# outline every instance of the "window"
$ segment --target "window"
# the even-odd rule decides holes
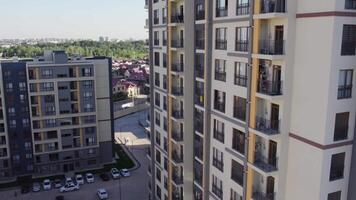
[[[88,99],[92,98],[93,94],[93,92],[91,91],[85,91],[83,95],[85,100],[89,100]]]
[[[231,188],[230,191],[230,200],[242,200],[242,196],[241,196]]]
[[[234,128],[233,127],[232,144],[232,148],[238,152],[242,154],[244,154],[245,150],[245,137],[244,132],[238,130]]]
[[[340,154],[336,154],[332,155],[331,161],[331,165],[330,170],[329,180],[332,181],[336,180],[341,179],[344,177],[344,167],[345,157],[345,153],[338,153]]]
[[[213,148],[213,166],[214,166],[222,172],[224,171],[223,169],[224,165],[223,158],[223,152],[220,151],[214,147]]]
[[[156,112],[155,113],[155,122],[157,126],[160,126],[160,113]]]
[[[214,90],[214,109],[218,110],[219,111],[224,113],[225,111],[225,101],[226,96],[225,92],[217,91],[219,90]]]
[[[26,99],[26,96],[22,94],[19,95],[20,99],[20,102],[24,103]]]
[[[167,87],[167,76],[165,75],[163,75],[163,89],[165,89],[166,91]]]
[[[23,127],[28,127],[29,125],[29,119],[25,118],[27,119],[22,119],[22,123]]]
[[[83,82],[84,89],[85,88],[89,89],[87,88],[93,88],[93,81],[91,80],[87,80]]]
[[[157,131],[156,130],[155,138],[156,144],[160,146],[161,144],[161,134]]]
[[[343,28],[342,42],[341,51],[341,55],[356,55],[356,25],[344,25]]]
[[[249,0],[237,0],[237,6],[236,15],[245,15],[249,14],[249,10],[250,8],[249,4]]]
[[[158,31],[154,31],[154,45],[157,46],[159,45],[159,32]]]
[[[153,24],[155,25],[159,23],[159,10],[154,10],[154,11],[153,15],[154,13],[153,20]]]
[[[42,69],[41,73],[42,77],[47,78],[54,76],[53,75],[53,70],[51,69]]]
[[[15,108],[13,107],[9,107],[8,109],[8,113],[10,116],[14,116],[15,114]]]
[[[88,103],[84,105],[84,112],[93,112],[94,110],[94,105],[89,103]]]
[[[156,178],[160,183],[161,181],[161,170],[157,168],[156,169]]]
[[[41,92],[42,91],[53,91],[54,89],[54,83],[52,82],[48,82],[44,83],[40,83]]]
[[[162,8],[162,23],[165,24],[167,23],[167,15],[166,8]]]
[[[247,63],[235,62],[235,73],[234,84],[237,85],[245,87],[247,86]]]
[[[328,196],[327,200],[341,200],[341,191],[336,191],[338,192],[329,193]]]
[[[356,9],[356,0],[345,0],[345,9]]]
[[[351,69],[347,70],[340,70],[339,74],[338,91],[338,99],[342,99],[351,98],[352,94],[352,90],[353,74],[353,70]]]
[[[346,112],[342,113],[337,113],[335,119],[334,137],[334,141],[344,140],[347,139],[348,135],[349,116],[349,112]]]
[[[92,70],[92,68],[83,68],[82,71],[82,76],[87,77],[92,76],[93,75]]]
[[[246,119],[246,99],[245,99],[241,97],[234,96],[234,105],[233,116],[238,119],[242,121],[245,121]]]
[[[228,49],[227,48],[226,31],[228,29],[224,28],[216,28],[216,38],[215,49],[224,50]]]
[[[10,128],[16,128],[16,120],[10,120],[9,122]]]
[[[243,186],[243,179],[244,169],[243,165],[242,165],[239,163],[233,160],[232,159],[231,166],[231,179],[233,180],[241,186]]]
[[[205,18],[205,13],[204,8],[202,3],[198,3],[197,5],[196,3],[196,20],[204,20]]]
[[[154,65],[156,66],[160,66],[160,53],[158,52],[154,52]]]
[[[228,15],[228,0],[216,0],[216,17],[223,17]]]
[[[20,82],[19,85],[19,90],[22,91],[26,91],[26,87],[27,87],[25,82]]]
[[[164,46],[168,45],[167,44],[167,31],[163,31],[162,34],[163,47]]]
[[[226,64],[226,60],[216,59],[215,60],[215,80],[217,80],[225,82],[226,80],[226,73],[225,69]]]
[[[6,86],[6,91],[8,92],[12,92],[13,90],[13,84],[11,83],[7,83]]]
[[[166,110],[167,110],[167,97],[165,96],[163,96],[163,109]]]
[[[156,162],[160,164],[161,164],[161,153],[157,148],[156,150]],[[157,136],[156,139],[157,141]]]
[[[159,200],[160,198],[161,200],[161,189],[157,184],[156,189],[156,194]]]
[[[160,80],[159,73],[156,72],[155,75],[155,86],[160,87]]]
[[[214,133],[213,135],[215,139],[223,143],[224,143],[224,123],[219,121],[219,120],[214,119]]]
[[[249,39],[249,28],[247,27],[237,27],[236,30],[236,39],[235,50],[238,51],[246,52],[248,51]]]
[[[157,91],[155,94],[155,105],[159,107],[160,107],[160,95]]]
[[[223,189],[222,181],[215,176],[216,175],[212,175],[212,191],[215,195],[221,199],[222,199],[223,193],[222,187]]]

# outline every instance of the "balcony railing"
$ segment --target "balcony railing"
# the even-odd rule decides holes
[[[195,144],[196,147],[194,149],[194,156],[202,160],[203,160],[203,154],[204,156],[203,151],[203,149],[201,144]]]
[[[286,12],[285,5],[285,0],[261,0],[261,13],[284,13]]]
[[[195,123],[195,130],[199,132],[199,133],[203,133],[204,129],[204,122],[203,124],[202,120],[196,120]]]
[[[183,119],[183,111],[181,110],[182,111],[177,110],[173,110],[172,115],[174,118],[179,119]]]
[[[183,200],[183,198],[179,191],[173,191],[172,194],[172,199],[175,200]]]
[[[171,46],[173,47],[171,48],[183,48],[184,46],[184,40],[182,39],[173,39],[172,42]]]
[[[196,68],[195,73],[196,73],[196,77],[204,79],[204,66],[201,64],[196,64]]]
[[[342,44],[341,55],[355,55],[356,53],[356,41],[349,41],[345,40],[347,41],[342,41]]]
[[[173,87],[172,90],[172,94],[176,96],[182,96],[183,94],[183,87]]]
[[[212,187],[212,191],[217,197],[222,198],[223,192],[222,188],[219,188],[217,185],[213,184]]]
[[[249,44],[247,40],[239,40],[237,41],[236,42],[235,47],[235,51],[247,52],[248,50],[248,48]]]
[[[200,10],[196,12],[196,20],[204,20],[205,18],[205,10]]]
[[[171,69],[173,72],[183,72],[184,71],[184,67],[183,63],[173,63]]]
[[[268,194],[261,192],[257,190],[255,190],[252,195],[252,198],[255,200],[274,200],[275,198],[275,193],[268,193]]]
[[[182,163],[183,161],[183,156],[178,154],[178,153],[174,151],[172,154],[172,158],[175,163]]]
[[[176,14],[172,15],[171,19],[171,23],[183,23],[184,21],[184,15],[182,14]]]
[[[262,117],[258,117],[257,115],[256,120],[256,130],[257,130],[266,134],[269,135],[279,134],[280,132],[280,120],[272,120],[266,119]]]
[[[282,81],[277,81],[263,80],[259,80],[258,83],[258,92],[264,94],[272,96],[281,95],[282,95]]]
[[[201,39],[196,39],[196,49],[201,49],[201,50],[205,48],[205,40],[202,38],[203,39],[199,38]]]
[[[356,9],[356,0],[346,0],[345,5],[345,9]]]
[[[219,102],[215,101],[214,104],[214,109],[215,109],[221,112],[225,112],[225,102]]]
[[[250,11],[250,7],[249,2],[247,3],[237,4],[236,15],[248,15]]]
[[[235,79],[234,81],[235,85],[237,85],[245,87],[247,86],[247,76],[241,75],[235,75]]]
[[[272,172],[277,170],[277,164],[278,158],[276,157],[272,158],[268,158],[262,155],[263,154],[259,152],[255,152],[254,165],[262,170],[266,172]]]
[[[339,86],[338,89],[338,99],[340,99],[351,98],[352,94],[352,85],[341,85],[343,86]]]
[[[260,47],[259,52],[260,54],[273,55],[284,55],[284,46],[285,41],[283,40],[260,40]]]
[[[159,18],[154,18],[153,22],[154,20],[154,24],[158,24],[159,22]]]
[[[221,50],[226,50],[227,48],[227,40],[216,40],[215,43],[215,48]]]
[[[177,185],[179,185],[183,184],[183,176],[175,174],[173,174],[172,177],[173,182]]]
[[[216,8],[216,17],[224,17],[228,15],[228,8],[226,7],[219,7],[221,8]]]
[[[217,80],[225,82],[226,80],[226,72],[216,71],[215,72],[215,80]]]
[[[183,141],[183,133],[182,132],[177,130],[173,130],[172,134],[172,138],[176,141],[179,142]]]
[[[215,139],[223,143],[224,143],[224,132],[223,131],[214,129],[213,136]]]
[[[159,45],[159,39],[154,39],[154,45],[157,46]]]
[[[214,166],[221,171],[223,171],[223,169],[224,165],[223,160],[220,160],[216,158],[213,158],[213,166]]]

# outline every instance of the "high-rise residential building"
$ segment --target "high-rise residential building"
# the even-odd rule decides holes
[[[0,177],[0,181],[8,181],[17,177],[30,175],[37,176],[59,174],[86,169],[97,168],[112,161],[113,116],[111,98],[111,59],[105,57],[83,58],[69,58],[64,51],[46,51],[43,57],[39,57],[29,60],[4,60],[0,62]]]
[[[149,28],[151,109],[149,114],[151,147],[148,152],[150,181],[148,185],[151,199],[196,200],[208,199],[235,200],[351,200],[356,199],[356,148],[354,139],[356,102],[355,96],[356,42],[356,0],[146,0]]]

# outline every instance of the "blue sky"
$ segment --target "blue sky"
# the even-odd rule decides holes
[[[64,38],[98,39],[99,36],[108,36],[109,38],[126,39],[146,39],[148,34],[144,27],[145,20],[147,17],[147,12],[144,8],[144,0],[0,0],[0,28],[0,39],[29,38],[43,38],[47,37]]]

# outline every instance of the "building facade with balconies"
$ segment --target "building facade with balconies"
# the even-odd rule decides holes
[[[208,199],[255,200],[266,199],[270,200],[299,199],[352,199],[356,197],[351,187],[355,185],[356,167],[356,155],[352,155],[355,127],[355,99],[352,94],[355,90],[355,43],[356,12],[354,0],[309,1],[305,0],[174,0],[164,1],[152,0],[148,1],[151,69],[151,81],[159,82],[158,76],[163,76],[166,82],[166,90],[160,88],[159,84],[151,84],[152,99],[157,92],[167,100],[167,109],[162,109],[152,105],[151,110],[151,139],[158,133],[165,139],[167,148],[161,148],[152,142],[150,152],[159,152],[165,162],[160,164],[151,158],[151,169],[150,194],[151,199]],[[158,29],[165,32],[168,42],[164,53],[157,54],[155,43],[155,33]],[[163,27],[155,25],[155,17],[162,10],[169,19]],[[154,121],[157,117],[164,120],[165,127],[162,131]],[[156,65],[162,58],[167,61],[167,68]],[[163,180],[157,180],[157,172],[165,176],[158,176]],[[175,182],[182,174],[184,179]]]
[[[62,51],[47,51],[43,56],[32,60],[6,61],[1,61],[1,90],[3,94],[2,102],[4,114],[2,120],[4,120],[3,129],[4,135],[2,139],[4,147],[2,151],[9,159],[2,160],[2,169],[1,179],[9,179],[27,175],[35,176],[66,173],[67,172],[99,167],[106,163],[112,162],[112,146],[113,128],[111,96],[111,69],[111,59],[102,57],[90,58],[68,58],[66,53]]]

